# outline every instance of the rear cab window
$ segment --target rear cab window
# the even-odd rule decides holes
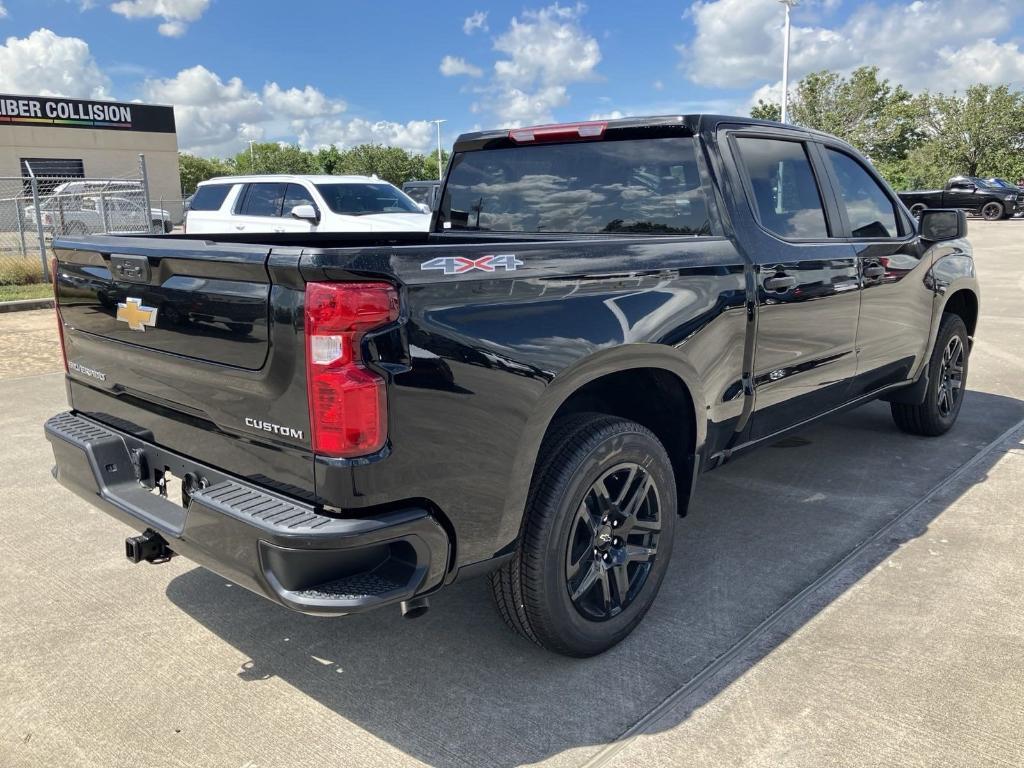
[[[462,230],[518,233],[571,234],[709,235],[714,234],[697,161],[694,137],[676,137],[541,144],[469,151],[454,155],[439,208],[439,225],[446,231]]]
[[[211,184],[209,185],[203,185],[198,187],[192,199],[189,209],[195,211],[216,211],[220,209],[224,202],[233,185],[231,184]]]

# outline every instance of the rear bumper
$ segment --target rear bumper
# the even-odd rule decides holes
[[[285,606],[307,614],[338,615],[362,611],[412,598],[441,584],[448,565],[450,545],[447,534],[427,510],[414,507],[393,510],[371,518],[341,519],[318,513],[314,507],[258,485],[249,483],[78,415],[64,412],[48,420],[44,429],[55,455],[54,476],[63,486],[136,530],[152,529],[165,538],[171,549],[236,583]],[[207,484],[192,494],[187,508],[151,492],[154,469],[166,469],[181,479],[190,473]],[[150,488],[139,481],[142,475]]]

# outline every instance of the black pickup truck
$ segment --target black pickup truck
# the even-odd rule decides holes
[[[916,218],[922,211],[932,208],[962,209],[981,216],[987,221],[995,221],[1013,216],[1024,209],[1024,199],[1016,188],[1010,189],[991,183],[977,177],[957,176],[949,179],[944,189],[900,192],[899,197]]]
[[[290,609],[330,617],[396,603],[411,617],[426,611],[428,597],[455,580],[488,574],[500,614],[521,635],[552,650],[578,656],[597,654],[627,636],[652,604],[668,565],[675,533],[700,474],[828,414],[878,398],[889,400],[897,427],[913,434],[938,436],[953,426],[962,403],[980,296],[963,211],[927,210],[917,222],[875,172],[851,147],[827,135],[747,119],[704,115],[594,122],[467,134],[458,139],[429,233],[354,235],[288,234],[65,238],[57,241],[54,271],[70,408],[46,423],[60,483],[140,532],[125,543],[129,560],[158,562],[178,553]]]

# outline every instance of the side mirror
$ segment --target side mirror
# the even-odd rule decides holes
[[[919,221],[919,232],[922,240],[935,242],[958,239],[967,236],[967,221],[965,211],[958,209],[926,209],[921,213]]]
[[[315,224],[319,223],[320,219],[320,215],[315,206],[308,204],[301,204],[293,207],[290,212],[292,217],[298,219],[307,220]]]
[[[430,214],[431,210],[430,206],[425,203],[419,203],[418,206],[422,212],[426,214]]]

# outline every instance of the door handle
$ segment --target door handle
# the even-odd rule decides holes
[[[863,276],[866,278],[873,279],[885,277],[886,272],[885,267],[879,264],[868,264],[863,269]]]
[[[797,277],[789,275],[776,275],[765,279],[763,284],[766,290],[781,292],[794,288],[797,284]]]

